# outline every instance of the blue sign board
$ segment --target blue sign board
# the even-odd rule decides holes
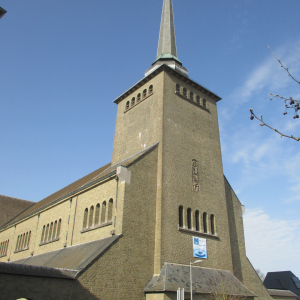
[[[193,237],[193,257],[202,258],[208,259],[207,258],[207,252],[206,239],[195,237]]]

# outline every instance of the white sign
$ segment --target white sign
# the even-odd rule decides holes
[[[208,259],[207,258],[207,252],[206,239],[195,237],[193,235],[193,257],[202,258]]]

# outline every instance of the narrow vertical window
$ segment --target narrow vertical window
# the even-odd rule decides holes
[[[126,104],[126,110],[130,109],[129,108],[129,101],[127,101]]]
[[[27,247],[28,233],[28,231],[25,236],[25,238],[24,243],[22,248],[26,248]]]
[[[134,106],[135,104],[135,97],[133,97],[131,101],[131,106]]]
[[[83,224],[83,228],[84,230],[87,226],[88,212],[88,208],[86,208],[84,212]]]
[[[199,106],[200,104],[200,96],[198,94],[196,97],[196,101]]]
[[[195,219],[196,231],[200,231],[199,215],[199,211],[197,211],[199,210],[195,211]]]
[[[149,90],[149,94],[153,93],[153,85],[150,85]]]
[[[46,242],[48,238],[49,230],[49,222],[46,227],[45,237],[44,242]]]
[[[137,101],[139,102],[141,100],[141,96],[140,92],[137,96]]]
[[[203,99],[203,107],[207,108],[205,107],[207,107],[206,100],[207,99]]]
[[[31,236],[31,231],[30,231],[28,236],[26,248],[27,247],[28,249],[29,245]]]
[[[208,230],[207,225],[207,214],[205,211],[203,214],[203,227],[204,233],[207,233],[207,228]]]
[[[48,238],[47,237],[48,241],[50,241],[52,240],[53,228],[53,222],[51,222],[49,231]]]
[[[113,205],[113,199],[110,199],[108,203],[108,214],[107,221],[111,221],[112,219]]]
[[[215,217],[213,214],[210,216],[210,222],[211,220],[210,224],[211,222],[211,234],[215,235]]]
[[[61,229],[61,219],[59,219],[58,224],[56,236],[56,238],[59,238]]]
[[[187,97],[187,89],[185,88],[183,88],[183,96]]]
[[[1,257],[4,253],[4,243],[3,241],[0,245],[0,255]]]
[[[9,239],[7,242],[5,254],[7,255],[8,248],[9,244]]]
[[[176,92],[179,93],[180,93],[180,85],[178,84],[176,84]]]
[[[98,225],[99,223],[100,208],[100,204],[99,203],[96,205],[95,214],[95,225]]]
[[[182,228],[183,228],[183,206],[179,206],[179,227]]]
[[[143,97],[144,99],[147,95],[147,90],[145,88],[143,91]]]
[[[41,239],[40,243],[43,243],[44,241],[45,230],[45,226],[44,224],[42,231]]]
[[[94,210],[94,206],[92,206],[90,207],[89,220],[89,227],[92,227],[93,225]]]
[[[19,250],[20,248],[20,250],[23,249],[24,246],[25,234],[26,233],[22,234],[21,242]]]
[[[18,248],[20,236],[18,236],[15,250],[16,252],[18,249]]]
[[[53,241],[56,237],[57,225],[57,219],[54,223],[53,231],[52,235],[52,239]]]
[[[187,211],[187,221],[188,229],[192,229],[192,213],[191,208],[188,208]]]
[[[101,211],[101,223],[105,223],[106,219],[106,202],[105,200],[102,204]]]
[[[190,92],[190,100],[193,101],[194,100],[194,96],[193,92]]]

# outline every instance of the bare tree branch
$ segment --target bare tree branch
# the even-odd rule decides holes
[[[269,48],[273,55],[280,64],[282,68],[283,67],[292,79],[299,84],[300,84],[300,82],[293,77],[289,71],[288,68],[284,67],[284,66],[281,62],[276,56],[270,47],[268,45],[268,49]]]
[[[261,118],[258,118],[254,113],[252,108],[248,109],[250,110],[251,115],[250,119],[253,120],[255,118],[261,122],[263,122],[259,125],[262,126],[266,126],[279,134],[280,134],[281,137],[285,137],[293,139],[297,141],[299,141],[300,140],[300,136],[299,138],[297,138],[291,135],[289,136],[284,134],[280,132],[276,129],[273,128],[267,124],[263,121],[262,115],[261,114]]]

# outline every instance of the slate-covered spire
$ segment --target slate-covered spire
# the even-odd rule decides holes
[[[172,0],[164,0],[163,3],[163,7],[161,21],[160,29],[159,40],[157,55],[157,60],[163,58],[172,58],[178,60],[177,55],[176,45],[175,30],[173,13]]]
[[[183,67],[177,56],[176,42],[174,21],[173,12],[172,0],[163,0],[163,7],[161,21],[159,39],[157,54],[156,59],[151,68],[146,71],[145,76],[149,75],[151,73],[161,65],[165,64],[172,68],[183,75],[188,77],[188,73],[187,69]]]

